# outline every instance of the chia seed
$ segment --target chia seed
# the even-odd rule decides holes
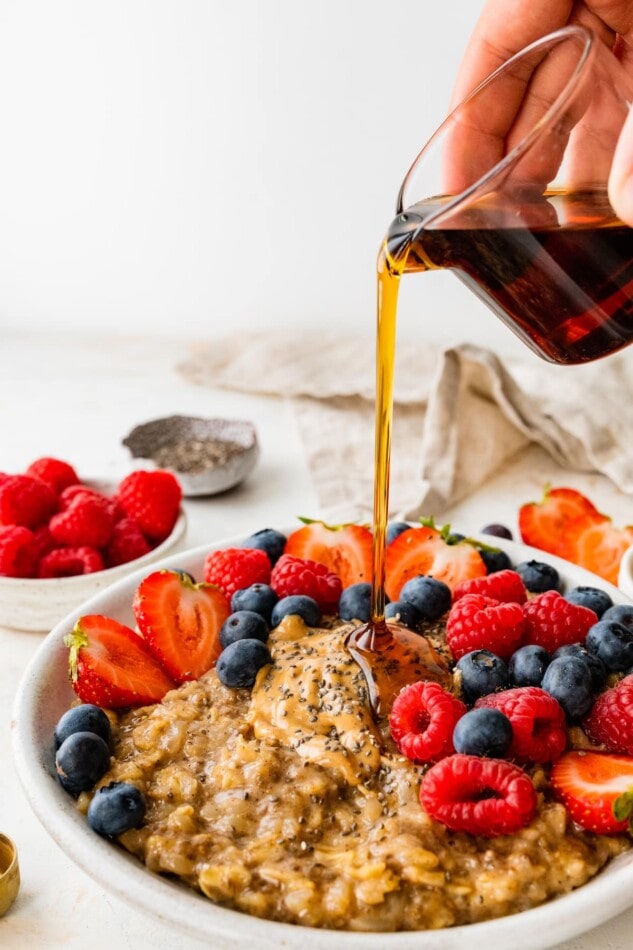
[[[224,466],[231,458],[243,451],[243,447],[238,442],[211,439],[207,440],[192,439],[165,445],[158,448],[152,453],[152,458],[160,468],[169,468],[178,472],[187,473],[195,473]]]

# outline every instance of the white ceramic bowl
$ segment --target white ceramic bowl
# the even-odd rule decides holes
[[[633,600],[633,546],[627,549],[623,555],[620,562],[618,578],[618,586],[625,595]]]
[[[480,924],[435,931],[386,934],[331,931],[275,923],[216,906],[198,893],[150,872],[128,853],[94,834],[54,776],[53,728],[74,697],[67,680],[67,651],[61,640],[82,613],[107,613],[125,623],[134,622],[131,607],[133,593],[146,572],[141,570],[89,600],[54,628],[31,661],[20,684],[13,713],[15,761],[24,790],[42,824],[66,854],[110,892],[176,928],[218,947],[256,946],[259,950],[330,950],[331,946],[341,950],[468,950],[483,946],[488,950],[546,948],[577,935],[611,918],[633,903],[633,851],[620,856],[590,882],[570,894],[523,913]],[[571,564],[519,544],[498,541],[515,563],[528,559],[546,560],[557,568],[566,587],[583,584],[602,587],[617,602],[628,602],[619,590]],[[161,562],[161,566],[182,568],[200,577],[205,555],[211,550],[239,545],[241,537],[188,551]]]
[[[45,579],[0,577],[0,625],[23,631],[48,631],[80,603],[129,574],[163,557],[176,546],[184,536],[186,529],[186,515],[182,509],[173,529],[167,538],[145,555],[132,561],[94,573],[60,578],[49,578]]]

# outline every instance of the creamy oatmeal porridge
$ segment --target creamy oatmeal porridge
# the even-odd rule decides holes
[[[142,828],[121,834],[119,842],[155,872],[176,876],[220,904],[262,917],[311,926],[385,931],[447,927],[522,911],[583,884],[613,856],[629,846],[625,837],[598,836],[574,830],[563,806],[550,798],[545,771],[537,767],[531,774],[540,801],[536,819],[519,833],[490,839],[454,833],[428,818],[418,802],[422,769],[399,754],[389,736],[387,722],[375,724],[365,700],[364,679],[342,644],[348,627],[340,623],[331,629],[307,629],[299,618],[292,615],[270,635],[273,664],[261,670],[253,690],[228,690],[212,672],[167,694],[162,703],[120,714],[115,723],[115,759],[99,786],[116,780],[134,783],[147,797],[147,816]],[[78,806],[86,810],[90,795],[82,794]]]

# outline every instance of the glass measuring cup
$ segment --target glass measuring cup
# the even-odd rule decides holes
[[[582,363],[611,353],[633,341],[633,230],[619,221],[609,200],[608,179],[615,147],[633,97],[633,82],[612,50],[587,28],[569,25],[531,44],[486,78],[455,108],[418,155],[404,179],[397,198],[397,213],[382,247],[388,267],[396,274],[449,267],[527,344],[542,357],[558,363]]]

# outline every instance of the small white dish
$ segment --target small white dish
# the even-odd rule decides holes
[[[138,568],[142,568],[165,556],[182,540],[186,530],[186,516],[182,508],[173,529],[167,538],[145,555],[132,561],[94,573],[58,578],[45,579],[0,577],[0,625],[23,631],[48,631],[75,607],[101,590],[133,572]],[[91,481],[84,481],[85,484],[106,494],[113,494],[116,488],[115,483]]]
[[[53,729],[74,698],[67,676],[67,652],[62,639],[83,613],[105,613],[127,624],[133,623],[132,596],[146,572],[141,569],[76,609],[51,632],[32,659],[20,683],[13,711],[13,750],[18,773],[26,795],[43,826],[70,858],[108,891],[180,931],[215,946],[255,946],[260,950],[329,950],[333,945],[339,950],[467,950],[484,945],[487,950],[541,950],[574,937],[610,919],[633,904],[633,850],[616,858],[604,871],[576,891],[528,911],[487,922],[441,930],[392,933],[331,931],[276,923],[220,907],[189,888],[152,873],[126,852],[94,834],[54,776]],[[575,565],[520,544],[499,540],[497,545],[507,551],[514,564],[531,559],[549,562],[558,570],[565,588],[581,585],[596,586],[608,592],[615,603],[629,602],[619,590]],[[186,551],[160,562],[161,567],[181,568],[201,577],[205,555],[211,550],[240,545],[244,536]],[[278,529],[286,534],[297,526]],[[490,544],[490,535],[479,539]]]
[[[208,418],[174,415],[153,420],[135,427],[122,441],[134,458],[172,472],[179,480],[185,497],[211,496],[228,490],[240,484],[252,471],[259,457],[259,447],[255,427],[249,421],[221,418]]]

